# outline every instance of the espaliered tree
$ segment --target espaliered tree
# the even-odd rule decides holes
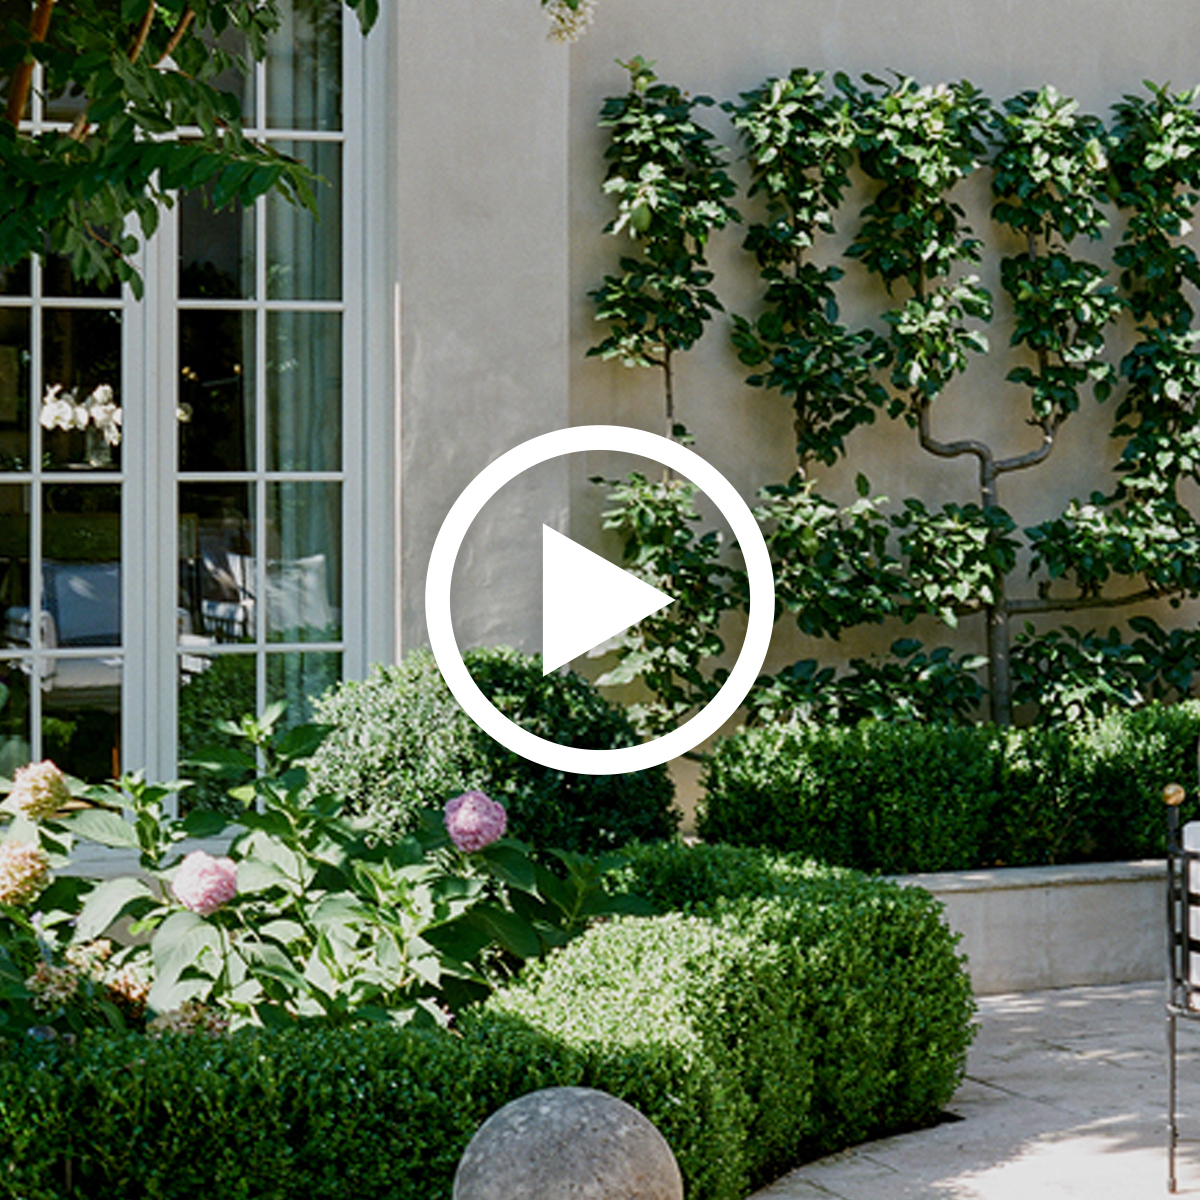
[[[779,597],[805,634],[834,637],[852,625],[931,613],[950,626],[969,613],[986,617],[987,657],[923,651],[915,638],[896,641],[891,665],[854,660],[844,675],[806,659],[761,683],[750,709],[762,719],[855,719],[866,714],[964,720],[982,694],[973,672],[986,662],[991,716],[1007,725],[1015,703],[1035,702],[1045,720],[1188,692],[1200,664],[1200,634],[1183,628],[1167,633],[1146,616],[1129,620],[1138,640],[1066,627],[1037,635],[1031,625],[1010,644],[1012,620],[1035,614],[1121,608],[1146,599],[1200,597],[1200,532],[1179,488],[1200,482],[1200,359],[1186,287],[1199,284],[1200,264],[1182,240],[1200,191],[1200,125],[1195,94],[1156,89],[1118,104],[1111,132],[1051,87],[1022,93],[996,109],[968,83],[923,88],[905,77],[856,86],[839,74],[832,96],[819,75],[798,70],[727,105],[744,144],[763,219],[750,225],[746,242],[765,284],[759,316],[733,318],[733,343],[754,385],[781,391],[796,411],[797,473],[788,483],[765,488],[759,514],[775,559]],[[938,432],[940,406],[969,388],[969,367],[983,349],[993,301],[973,272],[984,245],[967,225],[956,188],[985,166],[991,171],[992,217],[1022,249],[1000,260],[1000,278],[1014,317],[1008,385],[987,403],[1011,403],[1006,391],[1027,393],[1030,438],[995,447],[973,437],[945,441]],[[859,501],[844,509],[819,495],[812,469],[841,459],[853,432],[882,413],[907,421],[926,453],[975,461],[978,498],[932,510],[914,496],[893,512],[859,475]],[[1123,444],[1114,485],[1021,534],[1001,503],[1004,481],[1048,462],[1062,426],[1090,393],[1103,402],[1118,385],[1112,433]],[[884,337],[842,325],[835,292],[840,271],[810,257],[847,193],[851,148],[874,190],[848,252],[885,286]],[[1078,254],[1077,246],[1100,239],[1111,200],[1127,219],[1116,257],[1124,298],[1104,266]],[[1106,352],[1106,330],[1127,307],[1138,324],[1137,342],[1117,368]],[[1022,545],[1030,550],[1032,595],[1010,588]],[[701,536],[694,527],[674,539],[682,553]]]
[[[713,277],[705,257],[711,232],[741,218],[728,199],[737,191],[714,135],[694,119],[695,110],[714,104],[708,96],[687,97],[676,87],[658,81],[651,63],[637,56],[624,65],[630,76],[629,92],[605,101],[600,124],[612,131],[604,191],[615,198],[618,210],[605,232],[631,238],[634,251],[619,257],[620,274],[608,275],[593,293],[597,319],[608,322],[609,334],[587,354],[658,372],[662,384],[664,432],[686,443],[692,439],[676,407],[677,358],[697,343],[720,303],[710,287]],[[649,694],[629,709],[631,718],[642,734],[657,735],[716,693],[722,679],[700,669],[704,661],[725,651],[718,629],[723,615],[738,601],[716,532],[695,537],[694,484],[667,475],[656,481],[634,472],[626,481],[596,480],[612,488],[603,525],[622,535],[626,556],[642,576],[679,599],[620,638],[618,664],[597,682],[614,687],[641,679]]]
[[[1015,523],[1000,504],[1000,481],[1005,476],[1033,468],[1048,459],[1063,421],[1079,407],[1080,388],[1092,381],[1098,399],[1106,398],[1115,372],[1102,358],[1104,326],[1116,317],[1120,305],[1100,266],[1071,257],[1066,248],[1079,236],[1097,239],[1105,224],[1099,205],[1104,190],[1106,161],[1099,121],[1078,115],[1075,104],[1048,88],[1011,98],[990,121],[995,148],[992,160],[993,218],[1025,239],[1025,251],[1001,260],[1001,280],[1016,316],[1011,346],[1024,348],[1034,361],[1013,367],[1006,378],[1030,392],[1030,424],[1040,435],[1034,448],[1005,455],[976,438],[945,443],[934,434],[932,416],[934,395],[920,385],[908,391],[922,449],[941,458],[970,457],[977,461],[980,503],[956,511],[979,530],[980,571],[972,595],[958,596],[962,612],[981,607],[985,613],[992,717],[1000,724],[1011,723],[1012,693],[1009,627],[1014,612],[1048,611],[1056,606],[1047,593],[1025,601],[1008,596],[1007,579],[1016,564]],[[919,300],[927,270],[916,261],[941,226],[950,232],[950,223],[933,217],[941,203],[932,193],[914,195],[914,210],[930,212],[927,230],[893,221],[887,230],[895,241],[908,247],[914,265],[909,279]],[[892,376],[895,386],[907,385],[903,364],[923,351],[922,321],[890,317],[898,365]],[[914,522],[914,533],[930,549],[937,544],[937,528]],[[980,148],[973,131],[962,151],[977,154]],[[915,340],[917,354],[907,351]]]
[[[1180,496],[1180,485],[1200,481],[1200,357],[1187,288],[1200,285],[1200,269],[1194,252],[1182,239],[1190,229],[1200,189],[1200,114],[1195,110],[1199,89],[1178,93],[1147,84],[1149,96],[1127,96],[1114,107],[1108,189],[1127,220],[1114,256],[1128,308],[1137,324],[1137,340],[1118,368],[1123,386],[1111,435],[1122,442],[1116,487],[1071,505],[1064,515],[1030,530],[1036,562],[1052,580],[1073,583],[1076,595],[1054,601],[1056,609],[1107,608],[1164,598],[1176,607],[1183,598],[1200,596],[1200,527]],[[1095,695],[1125,704],[1141,695],[1187,694],[1200,663],[1200,633],[1185,628],[1166,632],[1148,617],[1133,617],[1128,625],[1142,636],[1128,644],[1113,630],[1104,638],[1067,628],[1060,637],[1022,639],[1030,692],[1044,694],[1074,687],[1090,665]],[[1048,583],[1040,589],[1043,602],[1051,590]]]
[[[688,431],[676,412],[675,379],[677,355],[692,348],[721,304],[711,287],[713,276],[705,257],[710,234],[740,217],[728,201],[737,188],[727,172],[724,154],[711,133],[694,119],[695,110],[715,103],[707,96],[686,97],[677,87],[658,81],[651,63],[638,56],[623,65],[631,76],[628,93],[605,101],[599,125],[611,131],[604,191],[616,199],[617,213],[604,232],[631,237],[636,253],[620,256],[620,274],[607,276],[592,294],[597,319],[609,323],[609,334],[587,354],[659,371],[662,381],[665,435],[684,438]]]

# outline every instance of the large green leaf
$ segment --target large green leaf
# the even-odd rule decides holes
[[[534,868],[527,854],[513,846],[495,843],[481,850],[480,856],[486,864],[490,873],[503,882],[526,891],[531,891],[536,887]]]
[[[536,958],[541,952],[541,942],[532,926],[516,914],[490,904],[478,904],[470,910],[464,919],[483,929],[506,950],[522,959]]]
[[[139,879],[132,877],[122,877],[101,882],[86,898],[76,924],[73,938],[77,942],[86,942],[98,937],[123,916],[133,912],[138,908],[154,904],[154,897],[149,887]]]
[[[72,834],[109,847],[125,849],[140,849],[134,826],[116,813],[103,809],[83,809],[63,819],[62,823]]]
[[[200,964],[206,950],[220,956],[219,931],[196,914],[189,911],[179,911],[171,914],[160,926],[151,943],[155,967],[155,981],[147,1003],[154,1012],[165,1012],[176,1008],[186,1000],[208,995],[213,980],[204,977]]]
[[[296,969],[290,958],[274,943],[245,941],[238,946],[241,954],[249,961],[252,973],[274,979],[294,989],[301,991],[307,991],[304,979]]]

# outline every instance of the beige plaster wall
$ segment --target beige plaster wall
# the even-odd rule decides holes
[[[653,374],[585,358],[584,351],[601,336],[587,295],[626,247],[599,233],[614,209],[600,189],[606,140],[595,119],[604,97],[624,91],[628,76],[615,62],[639,54],[653,61],[662,79],[722,101],[798,66],[850,73],[901,71],[928,83],[968,78],[996,101],[1048,81],[1098,114],[1147,78],[1185,88],[1200,79],[1200,9],[1171,1],[1066,0],[1050,5],[1031,0],[910,0],[904,4],[863,0],[600,0],[596,25],[572,50],[569,130],[570,184],[571,422],[613,421],[661,431],[661,392]],[[677,392],[681,416],[697,436],[696,448],[725,472],[749,499],[762,484],[786,479],[793,469],[790,405],[779,396],[748,388],[728,342],[728,318],[718,316],[703,342],[678,369]],[[974,459],[940,462],[923,453],[906,425],[884,420],[855,434],[849,465],[821,472],[821,491],[844,500],[852,498],[854,475],[861,469],[893,503],[913,493],[935,503],[979,499]],[[944,441],[967,435],[985,438],[1005,457],[1035,447],[1025,393],[1003,379],[1018,360],[1007,350],[1012,319],[1000,302],[989,333],[992,351],[937,404],[933,432]],[[1022,526],[1058,514],[1069,499],[1110,484],[1095,468],[1115,459],[1108,433],[1113,401],[1102,407],[1089,400],[1066,426],[1048,466],[1003,480],[1001,500]],[[848,269],[841,287],[843,315],[850,323],[877,321],[887,298],[842,252],[853,230],[855,208],[868,194],[862,189],[841,215],[839,237],[820,252]],[[715,235],[710,247],[718,291],[730,312],[757,312],[757,282],[737,228]],[[929,644],[953,643],[982,649],[982,623],[968,620],[956,636],[931,620],[906,629],[899,625],[846,633],[840,656],[885,649],[894,638],[911,632]],[[960,191],[973,225],[992,248],[980,272],[999,302],[998,256],[1013,249],[989,223],[987,181],[977,177]],[[603,464],[576,464],[572,482],[572,530],[580,540],[592,540],[602,496],[586,479]],[[777,628],[768,667],[811,656],[836,661],[840,647],[802,638],[784,620]],[[728,145],[736,145],[726,116],[709,108],[703,120]],[[1161,605],[1151,611],[1164,625],[1197,618],[1196,605],[1177,612]],[[1075,613],[1074,624],[1108,629],[1110,614]],[[1116,357],[1132,330],[1124,327],[1112,339]],[[1013,594],[1027,594],[1023,580],[1016,580]]]
[[[1174,0],[1091,0],[960,2],[949,0],[599,0],[596,24],[573,48],[549,43],[535,0],[400,0],[394,18],[395,112],[379,114],[394,128],[396,276],[399,282],[400,648],[423,643],[425,564],[436,530],[456,495],[483,465],[524,438],[560,426],[601,421],[661,430],[661,398],[655,378],[583,356],[600,334],[588,295],[623,248],[600,233],[612,210],[600,189],[605,141],[595,119],[604,97],[624,90],[627,74],[614,62],[639,53],[656,61],[660,77],[721,100],[799,65],[847,73],[903,71],[929,82],[967,77],[997,100],[1048,81],[1098,113],[1147,77],[1185,87],[1199,77],[1200,9]],[[455,578],[456,625],[463,643],[509,641],[536,650],[541,618],[528,593],[540,570],[540,542],[520,526],[548,522],[597,547],[606,545],[597,525],[604,494],[587,477],[611,472],[613,463],[598,458],[540,472],[481,517]],[[792,472],[791,411],[785,400],[748,387],[727,342],[728,320],[719,316],[702,344],[679,368],[680,414],[697,436],[697,449],[728,475],[746,497]],[[848,500],[859,469],[892,501],[917,492],[933,503],[977,498],[973,462],[942,463],[922,453],[905,425],[882,421],[856,435],[851,464],[823,473],[822,490]],[[1008,455],[1031,447],[1023,392],[1005,383],[1009,323],[1001,304],[989,332],[994,352],[938,404],[934,428],[939,437],[983,436]],[[1049,467],[1004,481],[1002,499],[1022,525],[1040,521],[1096,485],[1094,468],[1114,457],[1106,433],[1110,410],[1089,402],[1065,427]],[[806,641],[781,621],[767,666],[809,656],[831,659],[882,649],[903,632],[937,645],[953,636],[930,620],[916,625],[851,632],[839,646]],[[756,312],[757,282],[733,229],[712,240],[716,285],[730,312]],[[842,309],[849,322],[878,318],[882,296],[848,260]],[[986,180],[979,179],[961,193],[976,229],[997,246],[987,218]],[[821,252],[837,259],[853,229],[848,208],[838,238]],[[978,648],[983,634],[978,621],[963,623],[958,644]],[[1196,620],[1196,606],[1154,612],[1165,623]],[[710,126],[731,145],[731,130],[722,113],[709,109]],[[1077,614],[1077,624],[1107,627],[1109,614]],[[999,296],[995,252],[981,273]]]
[[[563,47],[545,42],[545,21],[532,0],[398,0],[394,54],[396,109],[376,116],[394,124],[396,153],[395,212],[398,246],[400,378],[400,649],[423,644],[425,568],[435,535],[454,498],[482,467],[521,440],[570,423],[566,388],[568,281],[566,137],[568,58]],[[541,621],[513,592],[524,576],[540,568],[511,513],[517,511],[564,527],[568,504],[565,472],[539,474],[507,513],[482,513],[476,533],[492,553],[474,555],[454,588],[460,635],[467,644],[517,640],[535,649]]]

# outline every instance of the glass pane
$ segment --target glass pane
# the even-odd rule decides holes
[[[120,514],[120,491],[119,487],[53,484],[44,488],[42,588],[43,619],[40,632],[47,649],[121,645]]]
[[[198,646],[252,641],[255,635],[255,576],[252,496],[250,484],[204,484],[181,484],[179,506],[179,585],[178,618],[181,644]]]
[[[87,102],[85,93],[72,87],[47,97],[44,106],[44,119],[48,121],[73,123],[78,116],[85,110]]]
[[[307,642],[340,640],[341,634],[341,485],[337,483],[284,482],[268,484],[267,638],[271,641]]]
[[[0,295],[26,296],[30,295],[30,261],[26,259],[13,266],[9,267],[0,266]]]
[[[313,720],[312,702],[341,679],[341,655],[336,653],[285,653],[267,655],[267,702],[283,701],[287,705],[282,723],[289,727]]]
[[[25,485],[0,485],[0,613],[3,617],[3,638],[0,644],[7,646],[29,646],[31,642],[30,615],[30,526],[30,488]]]
[[[0,471],[28,470],[30,465],[29,368],[31,359],[30,342],[31,319],[29,309],[0,308]]]
[[[115,278],[106,285],[102,286],[94,282],[77,280],[71,272],[70,261],[62,256],[52,254],[47,256],[43,263],[43,291],[46,296],[65,297],[120,298],[120,283]]]
[[[207,310],[180,312],[180,385],[178,411],[179,463],[181,471],[251,470],[254,465],[254,313]]]
[[[0,777],[11,779],[16,769],[28,763],[31,757],[30,704],[29,685],[30,668],[27,660],[0,660]]]
[[[268,322],[267,400],[268,404],[268,469],[275,471],[335,471],[341,469],[341,400],[342,350],[340,313],[270,313]]]
[[[334,143],[281,142],[276,144],[281,153],[300,159],[318,178],[314,185],[318,215],[291,204],[274,192],[267,197],[267,285],[269,299],[337,300],[342,295],[341,224],[341,145]]]
[[[47,661],[42,681],[42,753],[69,774],[94,782],[117,777],[120,773],[121,659],[117,656],[89,658],[53,658]]]
[[[268,124],[274,128],[333,130],[341,128],[342,5],[338,0],[292,0],[281,5],[282,24],[269,40],[266,68]]]
[[[216,90],[234,95],[240,106],[244,125],[249,126],[254,123],[254,89],[247,74],[241,67],[247,64],[248,46],[245,34],[239,30],[227,28],[214,40],[210,32],[206,32],[205,39],[210,45],[215,45],[221,53],[231,58],[228,67],[208,81]]]
[[[239,721],[244,716],[257,714],[255,657],[247,654],[202,655],[186,653],[180,655],[178,713],[178,756],[182,775],[188,778],[187,761],[203,748],[235,745],[235,738],[215,730],[216,723],[223,720]],[[227,788],[238,781],[202,779],[181,795],[181,810],[210,809],[237,813],[239,805],[227,796]]]
[[[121,313],[96,309],[46,309],[44,315],[43,376],[45,389],[40,408],[45,463],[51,468],[78,467],[106,469],[119,467],[122,435],[121,382]]]
[[[240,205],[218,210],[213,209],[209,200],[211,188],[184,193],[179,199],[180,221],[180,297],[184,299],[253,299],[255,274],[254,253],[254,208],[244,209]]]

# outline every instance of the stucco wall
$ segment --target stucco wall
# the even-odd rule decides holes
[[[1032,0],[980,3],[927,0],[892,5],[869,0],[757,0],[752,6],[723,0],[601,0],[594,30],[572,50],[570,114],[571,290],[571,420],[577,424],[604,420],[661,429],[660,384],[654,374],[582,357],[599,333],[586,292],[615,267],[621,239],[599,235],[614,209],[600,189],[606,135],[595,124],[603,98],[626,90],[628,75],[615,63],[637,54],[654,61],[661,79],[723,101],[798,66],[850,74],[904,72],[928,83],[967,78],[996,101],[1048,82],[1103,117],[1123,93],[1140,90],[1144,77],[1185,88],[1200,79],[1193,48],[1200,38],[1200,10],[1170,2],[1130,4],[1104,0],[1043,5]],[[731,477],[748,498],[765,483],[785,480],[794,468],[791,404],[777,394],[749,388],[728,342],[729,319],[718,314],[703,341],[677,368],[677,403],[700,451]],[[990,246],[980,273],[997,300],[997,315],[987,330],[992,350],[935,405],[934,434],[940,438],[982,437],[1006,457],[1036,447],[1039,433],[1029,428],[1027,392],[1003,380],[1017,360],[1007,348],[1012,323],[999,284],[999,255],[1019,250],[989,222],[987,180],[978,175],[960,190],[972,225]],[[822,492],[844,501],[853,498],[853,479],[860,469],[894,505],[909,494],[933,502],[979,500],[975,459],[940,461],[921,451],[910,428],[883,418],[852,436],[850,460],[835,469],[817,468]],[[1048,465],[1001,479],[1001,500],[1022,527],[1059,514],[1068,500],[1111,485],[1112,477],[1096,467],[1113,463],[1117,447],[1108,436],[1114,400],[1102,406],[1087,398],[1080,413],[1067,422]],[[830,661],[886,646],[898,635],[912,633],[927,642],[982,649],[982,622],[965,621],[957,636],[931,620],[848,632],[838,645],[801,638],[783,619],[777,629],[768,667],[811,656]],[[841,257],[869,191],[862,185],[841,210],[838,235],[817,252],[848,271],[839,287],[844,319],[851,325],[878,321],[888,297],[856,263]],[[710,248],[716,289],[730,312],[755,315],[759,284],[750,258],[740,248],[743,230],[733,227],[714,236]],[[573,479],[572,529],[581,541],[592,537],[601,496],[585,479],[595,468],[579,465]],[[725,114],[708,108],[701,118],[729,147],[737,144]],[[1179,612],[1162,605],[1145,608],[1166,625],[1197,619],[1196,605]],[[1064,617],[1081,627],[1107,629],[1113,617],[1104,611]],[[1127,324],[1111,338],[1114,362],[1132,333]],[[1108,246],[1076,248],[1076,252],[1105,262]],[[1013,594],[1030,594],[1022,574],[1014,579]],[[744,163],[733,171],[744,182]]]
[[[377,118],[394,123],[397,163],[395,223],[399,233],[401,648],[423,644],[425,568],[434,537],[453,499],[482,467],[521,440],[570,423],[566,388],[568,281],[566,138],[568,59],[564,47],[545,42],[543,18],[532,0],[400,0],[395,25],[396,109]],[[566,526],[566,473],[541,472],[504,512],[490,509],[479,517],[477,544],[490,552],[470,554],[455,589],[456,611],[465,643],[522,640],[532,648],[540,636],[540,616],[530,611],[521,586],[540,571],[540,521]],[[536,542],[526,537],[514,512],[538,523]]]
[[[522,439],[560,425],[607,422],[661,429],[661,401],[654,377],[583,357],[600,333],[586,295],[613,266],[621,246],[600,233],[612,210],[600,191],[605,140],[595,121],[603,97],[623,91],[627,76],[615,61],[639,54],[656,61],[660,77],[721,100],[799,65],[851,73],[901,71],[927,82],[968,77],[996,100],[1049,81],[1097,114],[1146,77],[1184,87],[1199,77],[1200,9],[1171,0],[1078,0],[965,3],[960,0],[753,0],[599,0],[596,24],[573,48],[547,42],[535,0],[401,0],[396,16],[396,112],[379,116],[395,122],[397,263],[401,292],[401,642],[406,647],[424,641],[423,594],[428,548],[451,501],[480,467]],[[540,542],[520,526],[546,521],[566,529],[585,544],[602,545],[596,518],[604,495],[587,477],[611,468],[602,458],[542,473],[504,508],[485,514],[456,577],[457,626],[464,642],[514,641],[536,650],[541,622],[528,590],[540,573]],[[785,479],[792,470],[791,410],[785,399],[746,387],[720,315],[701,345],[679,367],[680,413],[697,436],[697,448],[751,497],[762,484]],[[922,453],[904,424],[885,421],[855,434],[850,464],[823,474],[822,491],[847,499],[859,469],[892,501],[917,493],[933,503],[977,499],[974,460],[941,463]],[[934,431],[945,440],[968,433],[990,439],[1004,455],[1032,447],[1025,393],[1002,380],[1010,366],[1007,318],[1000,304],[989,334],[995,352],[937,404]],[[1042,520],[1097,485],[1095,464],[1111,462],[1110,409],[1090,402],[1065,427],[1049,467],[1004,480],[1001,499],[1022,525]],[[731,312],[754,313],[758,282],[734,229],[713,239],[717,289]],[[842,311],[850,323],[878,316],[885,299],[856,266],[847,262]],[[842,656],[882,647],[905,631],[936,645],[954,636],[932,622],[845,635]],[[801,640],[783,621],[768,666],[807,656],[835,659],[838,646]],[[978,232],[996,244],[987,217],[986,181],[978,180],[962,193]],[[853,230],[852,207],[846,208],[838,242],[822,251],[837,257]],[[1197,618],[1193,607],[1152,610],[1165,624]],[[963,645],[981,645],[980,625],[966,621],[956,638]],[[724,115],[709,109],[711,128],[733,145]],[[1109,614],[1078,614],[1076,624],[1108,628]],[[996,253],[982,271],[999,300]]]

